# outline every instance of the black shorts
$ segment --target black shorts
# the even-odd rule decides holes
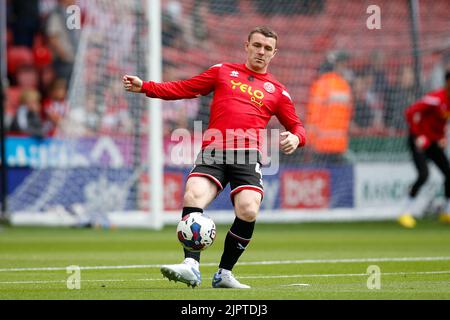
[[[219,192],[223,190],[229,182],[231,190],[230,195],[232,201],[237,193],[243,190],[253,190],[259,192],[263,198],[264,194],[261,167],[261,156],[259,152],[255,150],[234,150],[228,151],[202,150],[199,154],[192,170],[187,179],[197,176],[210,178],[219,188]]]

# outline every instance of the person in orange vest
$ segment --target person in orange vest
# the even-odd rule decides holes
[[[344,52],[334,52],[328,56],[328,70],[321,74],[318,79],[313,82],[310,88],[309,100],[307,104],[305,125],[306,125],[310,150],[315,161],[340,162],[344,161],[344,155],[348,149],[349,139],[349,129],[353,111],[353,99],[350,85],[344,76],[348,70],[347,67],[348,55]]]

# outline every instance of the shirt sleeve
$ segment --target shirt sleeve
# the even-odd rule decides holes
[[[150,81],[148,82],[144,82],[142,87],[141,92],[152,98],[159,98],[165,100],[169,100],[188,99],[195,98],[201,95],[206,95],[214,90],[217,77],[220,68],[220,64],[210,68],[204,72],[190,79],[178,81],[158,83]]]
[[[295,108],[293,104],[290,96],[287,91],[283,90],[277,110],[276,115],[280,122],[285,128],[288,131],[295,135],[299,138],[299,147],[305,146],[306,142],[306,131],[301,121],[295,111]]]

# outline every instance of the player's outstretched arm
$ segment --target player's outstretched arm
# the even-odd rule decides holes
[[[218,73],[220,69],[220,64],[212,67],[200,74],[189,79],[174,81],[161,82],[147,81],[142,81],[138,76],[126,75],[122,78],[124,89],[129,92],[146,94],[145,95],[150,98],[156,98],[166,100],[193,99],[201,95],[206,95],[213,91],[214,89]]]
[[[125,75],[123,78],[123,85],[125,90],[131,92],[137,93],[141,93],[142,91],[143,81],[138,77],[137,76]]]

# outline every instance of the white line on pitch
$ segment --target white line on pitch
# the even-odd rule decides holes
[[[403,262],[426,261],[450,261],[450,257],[441,256],[443,257],[408,257],[364,258],[340,259],[318,259],[296,260],[265,261],[243,262],[238,263],[239,266],[258,265],[269,265],[292,264],[312,264],[321,263],[325,264],[344,263],[357,263],[380,262]],[[113,266],[90,266],[80,267],[80,270],[102,270],[125,269],[159,268],[162,264],[153,264],[149,265],[135,265]],[[9,272],[32,271],[65,271],[67,267],[34,267],[30,268],[6,268],[0,269],[0,272]],[[217,266],[217,263],[202,263],[202,266]]]
[[[282,275],[262,276],[258,275],[250,276],[245,276],[237,277],[240,279],[269,279],[292,278],[302,278],[325,277],[357,277],[362,276],[366,277],[369,275],[366,273],[358,273],[356,274],[320,274],[286,275]],[[167,281],[167,279],[159,278],[146,278],[142,279],[102,279],[80,280],[82,282],[136,282]],[[435,271],[413,272],[401,272],[381,273],[381,276],[410,275],[427,275],[446,274],[450,274],[450,270],[445,270],[443,271]],[[39,280],[35,281],[12,281],[0,282],[0,284],[39,284],[62,283],[66,283],[67,280]],[[296,285],[309,286],[309,284],[294,284]],[[208,280],[212,280],[209,277]]]
[[[353,274],[316,274],[294,275],[284,275],[262,276],[242,276],[238,279],[252,279],[254,278],[261,279],[288,278],[301,278],[306,277],[304,278],[317,277],[355,277],[362,276],[366,277],[370,275],[367,273],[357,273]],[[450,270],[446,270],[444,271],[435,271],[413,272],[395,272],[387,273],[389,272],[379,274],[382,276],[401,275],[423,275],[446,274],[450,274]]]

